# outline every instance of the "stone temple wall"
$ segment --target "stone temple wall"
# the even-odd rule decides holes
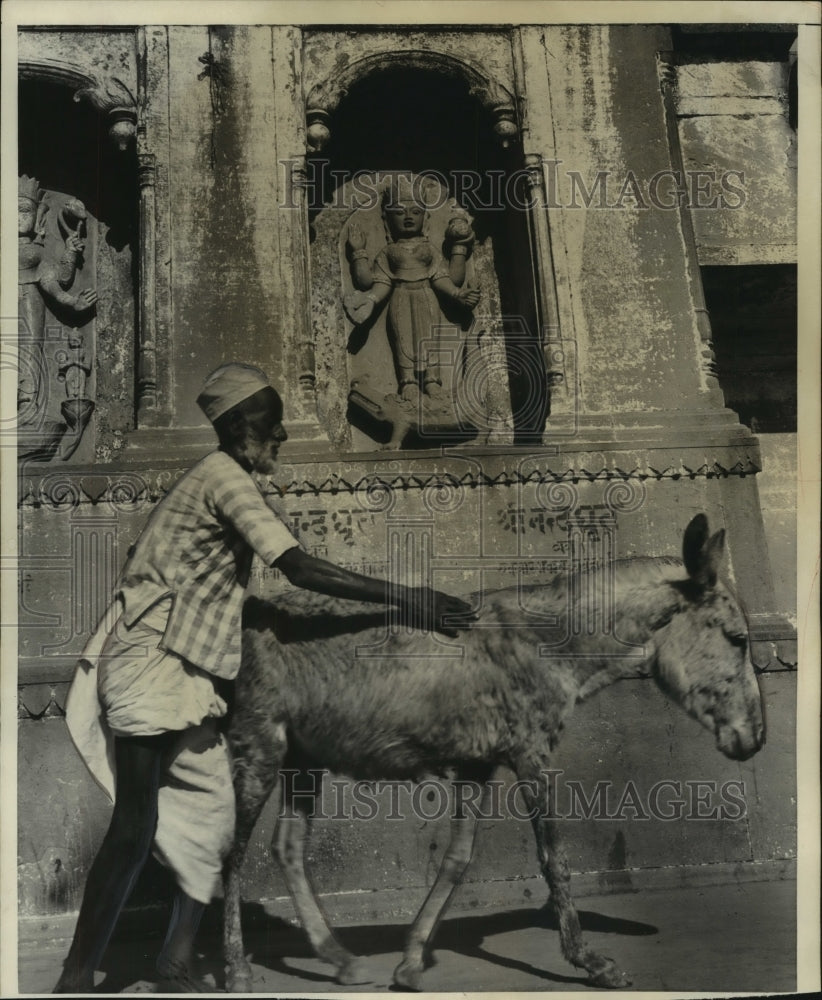
[[[109,808],[71,750],[62,715],[76,657],[111,595],[126,553],[156,503],[214,442],[194,401],[205,374],[226,360],[263,366],[284,396],[289,437],[268,498],[309,551],[369,574],[431,583],[456,594],[549,580],[558,572],[632,556],[678,555],[684,526],[700,511],[728,535],[727,575],[747,610],[771,733],[766,749],[744,765],[722,760],[705,733],[663,700],[651,681],[633,680],[581,707],[556,759],[569,777],[651,789],[661,781],[740,782],[746,790],[744,815],[636,819],[629,814],[573,823],[571,863],[597,887],[665,877],[669,868],[739,877],[780,872],[794,855],[795,546],[792,429],[782,415],[760,434],[726,402],[747,379],[707,292],[735,284],[743,267],[790,267],[795,144],[787,97],[788,58],[694,64],[675,32],[660,26],[531,26],[476,30],[322,29],[259,25],[20,32],[20,176],[32,221],[21,225],[21,349],[29,379],[21,390],[20,476],[19,840],[21,913],[31,916],[74,909]],[[399,173],[412,185],[427,171],[433,178],[421,250],[459,286],[480,292],[473,312],[457,299],[438,300],[427,365],[440,370],[446,393],[401,392],[389,304],[363,320],[355,264],[398,244],[381,212],[385,192]],[[444,820],[432,815],[414,824],[319,821],[314,848],[317,882],[342,913],[356,889],[407,907],[429,882],[444,845]],[[469,898],[534,891],[530,827],[514,818],[484,825]],[[251,899],[281,897],[285,890],[264,859],[273,806],[254,837],[245,890]],[[770,320],[771,356],[792,347],[787,306]],[[276,572],[255,566],[253,592],[275,596],[285,585]],[[789,296],[786,271],[749,277]],[[762,119],[754,146],[743,144],[753,103]],[[769,195],[738,204],[746,184]],[[711,102],[725,101],[726,121],[713,117]],[[361,251],[351,241],[355,224],[365,233]]]

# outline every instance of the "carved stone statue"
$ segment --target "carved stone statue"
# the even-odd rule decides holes
[[[60,239],[56,246],[46,246],[46,217],[50,209],[37,180],[25,175],[19,178],[18,195],[18,329],[21,359],[18,387],[18,413],[21,442],[20,456],[43,460],[52,457],[67,429],[66,425],[45,419],[47,366],[44,351],[46,331],[46,306],[57,318],[75,326],[88,321],[98,297],[95,290],[87,288],[75,293],[70,291],[82,262],[87,214],[84,205],[78,199],[68,199],[59,210],[57,224]],[[85,421],[79,429],[81,435],[93,407],[82,406]],[[73,375],[71,386],[84,389],[76,380]],[[74,420],[71,429],[78,429]]]
[[[343,450],[436,448],[472,442],[507,444],[513,440],[506,339],[492,226],[475,235],[473,221],[439,178],[392,170],[358,174],[337,189],[332,204],[322,207],[313,218],[311,254],[312,373],[315,380],[317,413],[335,447]]]
[[[467,214],[457,215],[449,221],[444,243],[444,257],[430,242],[426,232],[428,216],[421,179],[398,178],[387,187],[382,198],[382,211],[388,238],[388,245],[379,251],[373,261],[369,257],[363,232],[355,222],[351,224],[346,245],[355,292],[345,297],[346,312],[352,322],[359,325],[368,320],[376,308],[388,299],[387,331],[394,359],[399,395],[403,400],[417,400],[421,391],[434,399],[443,393],[435,343],[437,331],[445,323],[437,296],[473,310],[480,299],[480,290],[465,285],[467,259],[473,248],[474,236]]]

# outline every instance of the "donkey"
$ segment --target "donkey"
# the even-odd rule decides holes
[[[498,765],[509,767],[528,789],[539,861],[557,917],[563,954],[573,965],[587,971],[591,985],[616,988],[630,983],[613,961],[586,945],[569,889],[569,870],[549,804],[550,790],[543,778],[561,730],[576,704],[622,678],[652,675],[665,692],[714,734],[718,749],[732,759],[745,760],[759,750],[765,739],[759,687],[749,655],[747,623],[735,599],[716,576],[724,548],[724,531],[709,536],[707,518],[698,514],[684,531],[683,558],[643,558],[613,563],[610,611],[594,608],[598,628],[557,641],[557,627],[579,608],[582,579],[561,574],[549,584],[503,590],[484,596],[476,624],[459,637],[464,656],[446,660],[414,656],[424,636],[398,628],[379,658],[355,656],[354,649],[385,636],[385,613],[300,592],[293,602],[249,602],[243,636],[244,650],[228,737],[234,758],[237,819],[235,842],[224,869],[224,937],[228,990],[247,993],[252,983],[240,926],[240,871],[250,834],[265,801],[280,783],[284,802],[272,843],[301,922],[317,955],[336,966],[336,979],[343,983],[364,982],[357,960],[335,940],[305,875],[303,854],[312,801],[292,783],[279,781],[282,767],[324,768],[362,780],[418,780],[433,773],[485,784]],[[413,923],[393,982],[402,988],[418,990],[434,931],[472,856],[477,813],[462,808],[452,820],[451,839],[434,884]],[[625,656],[627,642],[635,655]]]

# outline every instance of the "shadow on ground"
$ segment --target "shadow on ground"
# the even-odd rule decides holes
[[[523,972],[558,984],[581,984],[587,982],[586,975],[566,976],[538,968],[528,962],[499,955],[482,947],[488,938],[529,928],[540,928],[558,934],[558,923],[549,905],[539,909],[529,907],[488,914],[461,914],[443,920],[435,937],[434,962],[437,949],[449,950],[470,959],[479,959],[506,968]],[[324,974],[298,968],[287,960],[313,958],[313,953],[303,930],[269,914],[259,903],[243,904],[244,947],[254,963],[272,972],[283,974],[332,989],[334,981],[332,967]],[[364,957],[401,952],[411,923],[377,923],[335,928],[335,933],[342,945],[353,953]],[[200,964],[201,975],[213,978],[219,989],[226,988],[220,931],[221,912],[216,906],[214,916],[201,935],[200,950],[203,954]],[[647,936],[657,934],[659,928],[646,923],[613,917],[595,911],[579,910],[582,931],[628,936]],[[154,955],[161,945],[158,938],[142,962],[136,955],[134,965],[124,971],[121,963],[115,966],[102,965],[107,978],[98,986],[98,992],[118,992],[138,979],[154,980]]]

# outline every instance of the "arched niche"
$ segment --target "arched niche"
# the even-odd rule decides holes
[[[356,87],[373,75],[379,76],[387,71],[409,71],[416,74],[432,76],[440,80],[458,80],[489,116],[498,141],[505,148],[518,136],[515,102],[510,91],[471,63],[437,51],[428,49],[410,49],[389,53],[383,52],[373,53],[353,61],[329,78],[315,85],[308,94],[306,102],[307,140],[309,151],[320,152],[330,137],[330,119],[352,87]]]
[[[312,88],[307,99],[307,142],[306,181],[310,242],[312,311],[315,327],[315,370],[319,417],[336,445],[358,451],[392,442],[392,417],[377,414],[369,427],[358,406],[351,407],[351,382],[363,378],[357,356],[358,332],[341,304],[350,284],[350,252],[344,242],[354,214],[364,210],[352,197],[360,180],[398,172],[413,176],[428,175],[438,183],[452,206],[470,214],[476,238],[472,257],[483,294],[471,322],[461,327],[468,354],[485,348],[492,367],[473,376],[471,409],[486,390],[495,397],[485,427],[477,425],[461,436],[480,444],[532,444],[541,438],[549,408],[549,385],[541,342],[531,228],[528,173],[524,168],[512,95],[466,64],[437,53],[405,52],[362,59],[332,80]],[[453,442],[446,432],[441,440],[411,433],[402,446],[409,448]],[[500,385],[507,396],[507,421],[500,416]],[[372,226],[371,255],[379,249],[379,232]],[[433,227],[440,233],[447,220],[441,218]],[[377,327],[367,335],[386,336]]]
[[[136,106],[128,107],[129,89],[114,83],[108,104],[103,101],[99,81],[71,64],[53,60],[40,65],[22,61],[18,94],[18,171],[20,276],[18,290],[20,385],[18,400],[19,454],[22,460],[87,462],[112,456],[133,420],[134,332],[136,325],[134,252],[137,242],[137,171],[133,140]]]

